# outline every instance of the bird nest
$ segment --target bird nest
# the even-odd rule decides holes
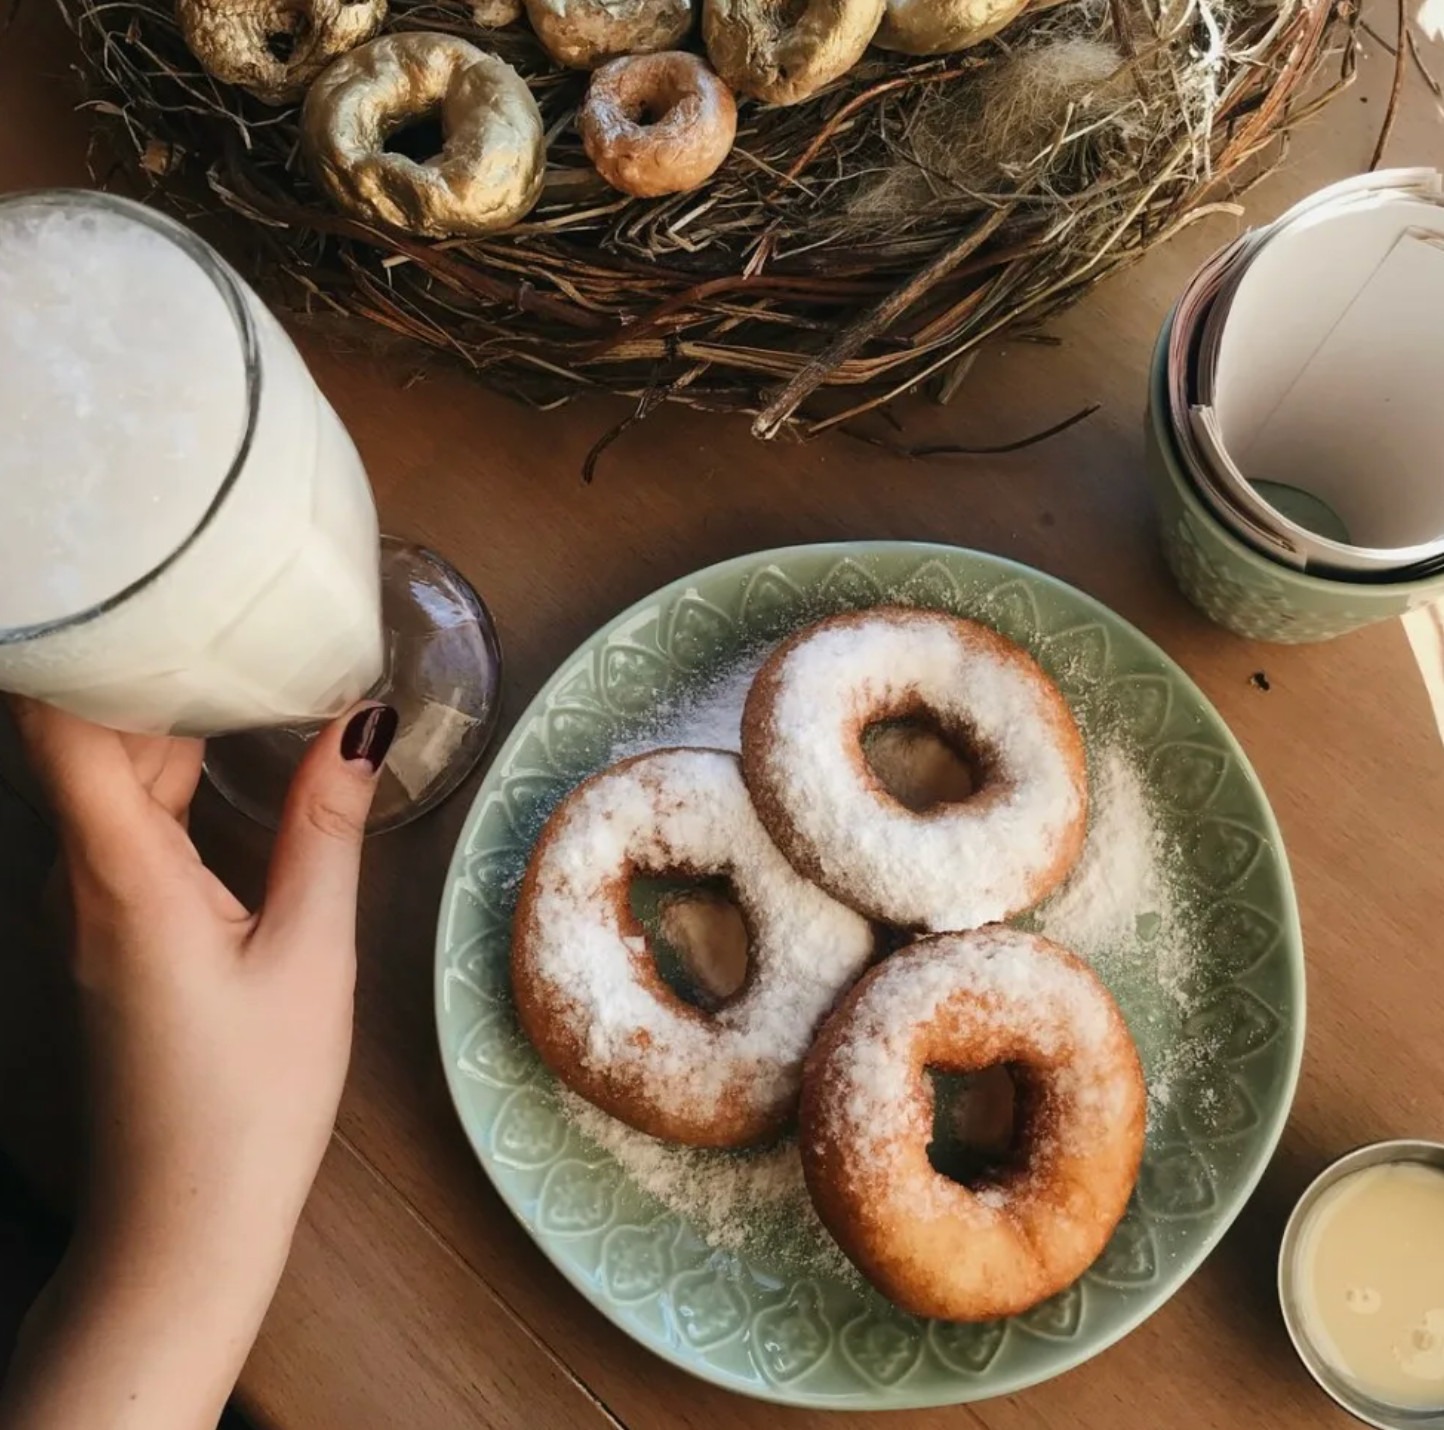
[[[548,173],[539,204],[517,227],[479,239],[428,241],[370,226],[332,210],[299,163],[297,108],[270,108],[207,75],[185,48],[167,0],[59,0],[84,50],[95,109],[115,118],[149,183],[190,218],[220,207],[247,220],[254,273],[293,307],[349,315],[460,358],[493,385],[543,407],[597,389],[635,397],[640,415],[662,400],[752,414],[759,437],[787,429],[807,434],[847,421],[925,383],[950,396],[980,342],[1005,330],[1024,335],[1102,278],[1237,194],[1278,152],[1289,130],[1352,76],[1354,13],[1346,0],[1072,0],[1031,9],[997,38],[958,54],[922,59],[873,51],[840,80],[795,107],[743,106],[733,153],[702,189],[661,199],[633,199],[606,188],[584,155],[574,122],[587,77],[552,65],[524,25],[483,32],[460,0],[393,0],[386,29],[454,32],[502,55],[527,77],[547,125]]]

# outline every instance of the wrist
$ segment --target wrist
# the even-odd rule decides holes
[[[87,1280],[113,1294],[133,1291],[169,1297],[174,1304],[189,1304],[212,1315],[227,1310],[236,1319],[262,1314],[284,1266],[301,1206],[292,1199],[280,1196],[274,1186],[246,1187],[237,1179],[214,1187],[192,1179],[171,1185],[152,1179],[144,1187],[88,1190],[79,1213],[69,1255]]]
[[[5,1388],[4,1421],[13,1430],[48,1430],[61,1426],[104,1424],[111,1430],[185,1430],[216,1423],[255,1338],[285,1257],[250,1257],[245,1246],[188,1258],[174,1242],[162,1245],[106,1227],[102,1236],[84,1225],[78,1228],[58,1271],[27,1318]]]
[[[168,1116],[134,1117],[98,1101],[91,1107],[90,1160],[82,1185],[75,1238],[89,1261],[137,1274],[148,1268],[175,1279],[199,1272],[223,1286],[275,1285],[327,1139],[256,1125],[242,1117],[199,1118],[186,1106]],[[146,1099],[137,1093],[131,1100],[139,1106]]]

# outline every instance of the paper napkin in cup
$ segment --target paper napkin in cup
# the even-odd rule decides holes
[[[1444,562],[1444,483],[1438,471],[1444,432],[1444,202],[1437,171],[1402,170],[1354,178],[1310,197],[1274,223],[1242,237],[1203,267],[1180,300],[1169,356],[1170,413],[1181,453],[1200,494],[1235,533],[1280,563],[1367,580],[1419,575]]]

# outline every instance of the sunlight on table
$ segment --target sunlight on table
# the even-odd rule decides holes
[[[1401,619],[1429,696],[1442,742],[1444,739],[1444,600],[1407,612]],[[1436,6],[1444,19],[1444,3],[1435,0]]]

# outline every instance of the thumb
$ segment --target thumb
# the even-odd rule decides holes
[[[305,925],[329,929],[354,926],[362,843],[377,776],[397,730],[398,714],[391,706],[372,704],[357,708],[328,726],[316,737],[296,773],[288,793],[271,863],[259,927],[268,931]]]

